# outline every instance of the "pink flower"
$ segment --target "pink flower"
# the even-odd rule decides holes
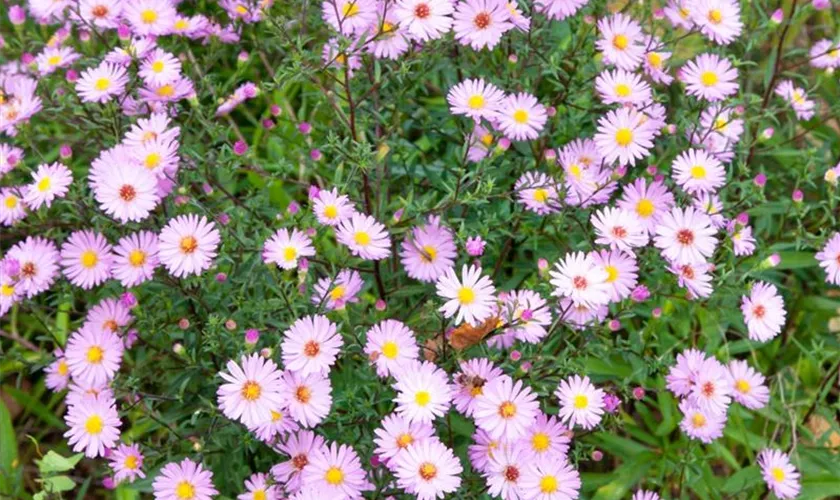
[[[282,373],[274,362],[263,358],[256,353],[249,356],[241,356],[241,366],[231,359],[226,364],[227,372],[219,372],[219,376],[225,381],[217,390],[218,404],[224,415],[233,420],[238,420],[248,427],[255,427],[272,419],[272,412],[281,409],[286,403],[282,394],[283,386],[281,379]]]
[[[197,275],[211,267],[213,260],[217,254],[217,250],[220,240],[219,232],[213,223],[207,221],[206,217],[191,214],[179,216],[169,221],[159,235],[159,257],[161,262],[173,276],[181,278],[193,274]]]
[[[102,395],[98,397],[94,396],[88,396],[79,404],[71,405],[64,419],[70,429],[64,434],[75,453],[84,450],[85,456],[92,458],[105,455],[105,449],[114,447],[120,436],[119,429],[121,422],[118,415],[113,398]]]
[[[61,263],[64,275],[75,285],[87,290],[101,284],[110,278],[113,260],[113,254],[112,247],[102,234],[91,231],[75,231],[61,247]]]
[[[197,464],[188,458],[179,463],[168,463],[162,469],[152,485],[155,499],[162,500],[188,499],[193,500],[209,500],[218,493],[212,484],[213,472],[205,469],[201,463]]]
[[[702,263],[713,254],[717,244],[715,236],[715,231],[708,216],[690,207],[683,209],[676,207],[669,212],[665,214],[656,228],[656,235],[654,239],[655,246],[660,248],[664,257],[678,264],[695,264]]]
[[[755,282],[752,287],[749,296],[743,296],[741,308],[748,331],[749,339],[761,342],[765,342],[777,336],[781,331],[785,323],[786,313],[783,300],[775,285],[762,282]]]
[[[286,369],[304,376],[314,373],[328,374],[330,367],[335,361],[343,344],[342,336],[337,333],[336,325],[331,322],[323,315],[301,317],[284,332],[284,339],[282,343],[283,361]]]
[[[523,385],[522,381],[514,381],[510,376],[502,375],[487,383],[483,388],[482,396],[476,400],[474,418],[477,426],[487,431],[493,438],[508,441],[515,440],[523,436],[534,421],[539,411],[539,403],[536,395],[527,385]]]
[[[511,13],[509,9],[507,0],[463,0],[456,5],[453,27],[456,39],[462,44],[471,46],[475,50],[480,50],[484,48],[493,49],[499,42],[503,34],[514,27],[511,21]]]

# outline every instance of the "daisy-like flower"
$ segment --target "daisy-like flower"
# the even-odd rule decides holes
[[[153,113],[147,118],[139,118],[136,123],[131,126],[130,130],[126,132],[123,144],[130,148],[136,148],[156,139],[160,139],[166,142],[170,142],[177,141],[180,133],[180,127],[170,127],[171,119],[169,116],[163,113]]]
[[[494,497],[499,497],[505,500],[517,500],[522,497],[520,485],[522,476],[529,464],[526,460],[526,454],[522,447],[514,445],[505,447],[493,456],[489,462],[487,470],[483,472],[488,488],[488,493]]]
[[[70,381],[70,374],[68,365],[61,349],[56,349],[55,354],[56,359],[45,369],[46,377],[45,386],[55,392],[61,391],[66,388]]]
[[[570,327],[577,330],[582,330],[591,325],[596,325],[602,323],[609,312],[609,308],[605,305],[593,307],[588,307],[582,304],[575,304],[568,298],[560,299],[559,310],[562,314],[561,319]]]
[[[190,214],[176,217],[168,222],[159,235],[159,258],[161,262],[172,275],[179,278],[193,274],[197,275],[209,268],[217,254],[217,250],[220,239],[219,232],[213,223],[207,221],[206,217]]]
[[[280,229],[274,233],[275,234],[264,243],[263,259],[266,264],[274,263],[283,269],[295,269],[298,265],[299,259],[314,256],[315,250],[309,237],[304,233],[294,228],[290,233],[287,229]]]
[[[59,252],[52,241],[39,237],[28,236],[23,242],[19,242],[8,251],[6,257],[18,261],[19,272],[17,277],[18,281],[15,287],[16,291],[18,288],[30,298],[48,289],[53,283],[58,273]]]
[[[297,431],[299,426],[291,417],[286,409],[276,409],[271,411],[271,420],[262,423],[255,427],[249,428],[259,439],[269,444],[272,444],[280,439],[283,439],[292,432]]]
[[[533,463],[526,469],[521,481],[521,490],[524,498],[539,500],[569,500],[578,498],[581,485],[579,472],[573,468],[565,457],[553,457],[549,459],[539,460]]]
[[[687,399],[680,402],[679,406],[680,410],[683,414],[683,418],[680,424],[681,429],[692,439],[695,439],[707,444],[722,436],[726,421],[726,413],[719,414],[702,409],[691,401]]]
[[[0,144],[0,178],[14,169],[19,164],[20,164],[24,157],[24,151],[20,148],[6,144]]]
[[[302,376],[287,370],[283,375],[283,397],[288,407],[289,412],[293,419],[304,427],[313,427],[320,423],[329,413],[332,403],[330,379],[319,373],[313,373],[307,376]]]
[[[461,483],[460,475],[464,468],[451,450],[435,439],[425,439],[409,446],[396,456],[396,470],[397,484],[419,500],[433,500],[444,497],[448,493],[452,493],[457,490]]]
[[[801,486],[799,481],[800,475],[798,471],[790,462],[789,456],[783,452],[767,448],[761,451],[757,458],[757,462],[762,471],[762,475],[768,488],[779,498],[785,500],[794,498],[799,494]]]
[[[620,208],[606,207],[593,214],[591,220],[597,235],[596,243],[610,246],[610,248],[633,252],[633,248],[645,246],[648,242],[648,237],[634,213]]]
[[[346,304],[358,302],[358,294],[364,285],[361,275],[357,271],[348,269],[342,269],[335,278],[329,277],[322,278],[315,284],[315,293],[312,294],[312,302],[319,306],[322,304],[329,310],[341,310],[345,308]]]
[[[431,424],[417,423],[412,423],[397,414],[390,414],[383,419],[381,426],[374,431],[376,436],[373,441],[377,445],[375,452],[378,456],[388,461],[390,468],[395,466],[393,459],[410,445],[429,439],[436,439],[434,429]]]
[[[756,410],[764,407],[770,399],[770,392],[768,388],[765,384],[765,377],[747,364],[744,360],[731,360],[727,366],[729,378],[733,389],[732,396],[734,400],[749,409]]]
[[[496,115],[500,130],[511,139],[519,141],[536,139],[544,127],[548,117],[545,107],[539,103],[536,97],[524,92],[517,94],[511,94],[502,102]]]
[[[514,187],[519,202],[523,204],[527,210],[543,215],[556,212],[560,209],[560,203],[558,199],[557,181],[541,172],[537,172],[529,171],[522,175],[517,181]]]
[[[501,306],[500,314],[502,321],[509,325],[504,333],[514,335],[516,339],[526,342],[536,344],[540,342],[548,333],[546,329],[551,323],[551,312],[544,299],[538,294],[530,290],[523,290],[509,292]]]
[[[731,227],[729,229],[730,235],[733,245],[733,251],[737,257],[738,256],[752,255],[755,251],[756,247],[756,241],[752,234],[752,228],[749,226],[741,226],[738,224],[731,223]]]
[[[330,367],[334,363],[343,343],[341,335],[337,333],[336,325],[331,322],[323,315],[301,317],[284,332],[284,339],[282,343],[283,361],[286,368],[303,376],[315,373],[328,374]]]
[[[505,98],[505,93],[494,85],[479,78],[477,79],[468,79],[454,86],[447,95],[447,100],[450,106],[450,113],[458,115],[465,115],[477,121],[481,119],[492,119],[500,107],[502,102]]]
[[[611,286],[610,293],[610,300],[613,302],[618,302],[630,296],[638,281],[638,266],[635,258],[633,254],[624,252],[620,250],[603,250],[592,255],[596,264],[601,266],[607,272],[607,277],[606,282]]]
[[[482,397],[477,398],[473,415],[476,425],[488,432],[492,438],[507,441],[512,441],[522,437],[535,420],[539,410],[539,404],[537,397],[529,387],[520,381],[515,381],[507,375],[503,375],[484,385]]]
[[[147,477],[142,469],[144,457],[140,450],[140,446],[136,444],[130,445],[120,443],[117,447],[112,449],[108,458],[111,469],[115,472],[114,477],[114,482],[118,484],[126,481],[132,484],[138,477],[142,479]]]
[[[328,446],[324,446],[310,457],[309,464],[304,468],[302,480],[305,485],[319,487],[324,497],[343,498],[362,498],[362,492],[371,489],[371,485],[366,479],[366,472],[362,469],[360,459],[352,447],[342,444],[333,443]]]
[[[123,66],[106,62],[102,62],[98,67],[88,69],[82,72],[80,77],[76,84],[76,90],[83,102],[95,102],[104,103],[109,101],[115,96],[122,95],[129,80],[126,70]]]
[[[707,358],[702,362],[697,371],[688,399],[702,410],[716,414],[725,414],[731,401],[732,386],[726,368],[714,358]]]
[[[596,43],[597,49],[603,54],[604,62],[608,64],[613,64],[622,69],[629,71],[633,71],[641,64],[645,49],[643,44],[644,40],[644,35],[639,24],[629,16],[621,13],[617,13],[612,16],[600,20],[597,25],[601,36]]]
[[[241,356],[241,366],[231,359],[226,364],[227,372],[219,372],[219,376],[226,382],[218,388],[217,393],[219,407],[228,418],[238,420],[248,427],[254,427],[271,420],[272,416],[271,412],[283,407],[286,402],[283,395],[282,373],[274,362],[255,353],[249,356]]]
[[[692,2],[691,19],[704,36],[721,45],[727,45],[736,39],[741,33],[743,25],[740,19],[741,12],[739,2],[732,0],[701,0]]]
[[[72,448],[76,452],[84,451],[86,457],[93,458],[105,455],[105,449],[114,447],[120,436],[119,428],[121,424],[116,408],[114,398],[89,396],[84,399],[83,404],[69,406],[65,421],[70,429],[64,434]]]
[[[524,451],[524,457],[531,461],[536,461],[548,459],[552,457],[566,456],[571,440],[569,436],[570,432],[556,416],[548,416],[539,411],[535,421],[528,429],[526,433],[518,442],[518,447]]]
[[[26,187],[26,192],[24,196],[24,200],[29,208],[33,210],[37,210],[43,205],[49,207],[56,198],[63,198],[67,193],[70,185],[73,179],[71,171],[64,165],[60,163],[54,163],[49,165],[45,164],[39,165],[36,172],[32,173],[32,183]]]
[[[475,50],[480,50],[484,48],[493,49],[499,42],[503,34],[514,27],[511,21],[511,13],[506,0],[464,0],[457,3],[455,10],[453,28],[455,35],[455,39],[464,45],[468,45]]]
[[[349,48],[345,48],[341,47],[338,38],[331,38],[323,45],[322,52],[322,61],[326,67],[338,68],[342,74],[346,70],[349,76],[352,77],[356,70],[360,68],[362,64],[357,48],[357,42],[352,42]],[[402,25],[399,30],[403,31]]]
[[[405,364],[419,358],[419,348],[413,332],[403,323],[397,320],[387,319],[373,326],[366,334],[367,341],[364,351],[368,358],[376,367],[377,374],[381,377],[386,377]]]
[[[711,156],[701,149],[691,149],[678,155],[672,164],[671,168],[674,179],[687,193],[692,194],[700,192],[714,192],[724,184],[726,179],[726,172],[723,166],[715,157]]]
[[[689,7],[693,3],[689,0],[670,0],[663,10],[664,14],[675,28],[681,28],[687,30],[691,29],[694,24],[691,18],[691,11]]]
[[[739,116],[733,108],[723,106],[720,104],[712,104],[701,113],[701,125],[703,130],[702,134],[715,133],[719,134],[725,138],[737,142],[740,138],[744,129],[743,125],[744,121]]]
[[[762,282],[755,282],[751,288],[749,296],[742,296],[741,308],[748,331],[749,338],[755,341],[766,342],[780,334],[785,323],[786,313],[784,306],[784,302],[775,285]]]
[[[643,490],[637,490],[633,495],[632,500],[660,500],[659,494],[655,492]]]
[[[590,307],[606,304],[610,301],[611,286],[607,281],[609,276],[606,270],[597,264],[591,254],[585,254],[581,252],[576,252],[567,255],[555,264],[556,270],[550,271],[550,284],[555,287],[552,296],[571,298],[574,303]]]
[[[102,234],[91,231],[76,231],[70,235],[61,248],[61,263],[64,275],[75,285],[87,290],[101,284],[111,277],[111,271],[113,260],[112,247]]]
[[[713,228],[720,229],[726,226],[726,221],[723,215],[723,204],[718,195],[713,193],[699,193],[694,195],[692,203],[695,209],[707,215],[710,218]]]
[[[714,54],[706,54],[699,55],[685,64],[681,70],[683,80],[686,84],[686,90],[688,94],[713,102],[721,100],[738,92],[738,72],[727,59]]]
[[[161,107],[159,103],[171,103],[179,101],[195,95],[195,90],[191,80],[183,76],[180,76],[169,83],[161,85],[146,84],[139,92],[140,98],[148,102],[150,106],[154,106],[157,110]]]
[[[666,378],[666,386],[675,396],[682,397],[687,397],[693,389],[700,369],[707,358],[706,354],[696,349],[690,349],[677,355],[676,360],[676,364],[672,366]]]
[[[245,485],[246,492],[237,496],[237,500],[281,500],[283,497],[281,487],[276,484],[269,485],[270,476],[263,473],[255,473],[245,480]]]
[[[807,99],[807,95],[804,89],[798,87],[790,80],[784,80],[778,84],[774,92],[787,101],[793,108],[798,119],[803,120],[807,120],[814,116],[815,112],[815,105],[814,101]]]
[[[124,287],[129,288],[140,284],[152,278],[155,270],[159,264],[158,257],[158,236],[150,231],[140,231],[121,238],[114,250],[114,256],[112,270],[113,277],[118,280]]]
[[[489,434],[482,429],[478,428],[472,437],[474,444],[468,445],[468,453],[471,465],[477,472],[485,473],[490,470],[491,462],[495,457],[495,453],[500,453],[502,448],[505,444],[491,438]]]
[[[22,288],[17,283],[17,278],[6,271],[0,268],[0,317],[2,317],[16,304],[20,301],[23,296]],[[61,385],[61,379],[54,379],[51,385],[49,375],[47,381],[47,386],[54,385],[57,387]],[[4,266],[7,264],[3,261],[0,261],[0,266]],[[60,387],[53,390],[60,390]]]
[[[319,223],[326,225],[337,226],[344,221],[349,219],[357,212],[346,195],[339,195],[337,188],[333,188],[331,191],[321,190],[316,198],[313,202],[313,210]]]
[[[95,184],[93,187],[95,198],[104,212],[124,224],[129,221],[140,221],[146,218],[156,207],[160,200],[157,190],[158,186],[158,178],[153,172],[130,163],[119,163],[109,166],[106,170],[97,175]]]
[[[380,260],[386,258],[390,255],[390,240],[388,232],[384,225],[371,216],[357,213],[339,223],[336,234],[337,241],[349,248],[352,254],[367,260]]]
[[[147,84],[154,85],[162,85],[170,83],[180,76],[181,72],[181,62],[173,55],[157,47],[150,55],[149,54],[140,66],[138,74]]]
[[[117,28],[121,17],[124,3],[122,0],[80,0],[78,7],[78,15],[84,22],[92,24],[97,27],[107,29]],[[71,11],[71,15],[75,15],[75,13]]]
[[[52,73],[58,69],[69,65],[80,57],[72,48],[64,46],[62,47],[46,47],[43,52],[36,57],[36,62],[40,75],[46,75]]]
[[[621,108],[609,112],[599,119],[597,132],[594,138],[599,152],[607,162],[612,163],[618,161],[622,164],[635,165],[636,161],[648,156],[653,145],[654,130],[651,126],[651,122],[635,110],[627,108]]]
[[[131,26],[133,32],[137,35],[142,36],[155,35],[153,36],[166,35],[172,32],[177,12],[173,3],[169,0],[133,0],[124,4],[123,17]]]
[[[451,405],[452,389],[449,384],[447,374],[432,363],[427,361],[421,363],[416,361],[407,363],[398,371],[394,373],[396,380],[393,388],[398,392],[394,400],[397,405],[396,412],[411,422],[431,423],[435,418],[443,416]]]
[[[280,463],[272,467],[270,471],[273,478],[281,484],[284,484],[289,492],[300,490],[302,483],[302,471],[309,463],[316,452],[325,446],[325,441],[322,437],[309,430],[302,430],[293,433],[284,441],[278,443],[276,449],[281,453],[289,457],[288,461]]]
[[[620,69],[613,70],[615,71],[605,70],[595,79],[595,87],[602,101],[607,104],[618,104],[640,106],[651,101],[652,97],[650,86],[637,74]]]
[[[592,429],[600,422],[604,411],[604,391],[595,387],[585,375],[582,379],[578,374],[562,381],[554,394],[559,400],[560,406],[559,417],[570,427],[578,425],[586,429]]]
[[[453,266],[457,253],[452,232],[449,228],[441,225],[439,217],[430,216],[425,225],[415,227],[409,237],[402,243],[400,254],[402,263],[409,277],[425,282],[434,282],[449,269]]]
[[[690,207],[683,209],[675,207],[669,212],[664,214],[656,228],[656,235],[654,239],[655,246],[661,250],[664,257],[679,265],[704,263],[706,259],[711,257],[718,243],[715,237],[715,230],[712,226],[710,218],[705,214]]]
[[[400,25],[404,27],[413,38],[422,41],[437,39],[450,30],[453,22],[451,15],[454,11],[454,6],[452,0],[398,0],[394,11]]]
[[[26,206],[18,189],[16,188],[0,188],[0,224],[7,226],[12,226],[15,222],[24,218],[26,214]]]
[[[477,266],[469,266],[463,265],[461,272],[461,280],[457,276],[453,268],[449,268],[438,280],[436,286],[438,296],[446,300],[445,304],[439,309],[447,319],[455,316],[455,323],[460,325],[463,321],[474,326],[489,318],[493,312],[496,290],[490,278],[482,275],[482,269]]]
[[[400,26],[392,9],[390,9],[385,13],[384,17],[380,14],[380,20],[375,22],[374,26],[369,29],[368,37],[371,37],[367,47],[368,51],[378,58],[384,58],[396,60],[409,49],[410,38],[404,27]]]
[[[646,51],[644,56],[643,69],[645,73],[655,82],[665,85],[670,85],[674,79],[669,73],[665,65],[666,61],[671,57],[672,53],[661,49],[665,47],[657,37],[649,37],[645,44]]]
[[[143,167],[148,171],[153,173],[160,177],[177,167],[179,162],[178,151],[179,143],[175,140],[162,136],[147,140],[142,143],[128,149],[126,152],[131,158],[133,162]]]
[[[582,7],[586,4],[588,0],[536,0],[535,3],[539,10],[550,19],[562,20],[573,15]]]
[[[705,262],[690,264],[677,264],[673,263],[669,265],[668,270],[677,276],[679,285],[687,290],[690,299],[703,298],[709,297],[713,291],[711,283],[712,277],[710,273],[712,269],[712,265]]]
[[[375,2],[371,0],[325,0],[322,4],[322,13],[324,20],[334,28],[344,35],[362,34],[377,21],[377,6]]]
[[[840,44],[836,43],[832,40],[828,39],[823,39],[813,44],[809,52],[810,65],[817,68],[835,68],[840,67]]]
[[[152,486],[155,500],[209,500],[219,493],[214,487],[212,481],[213,475],[212,471],[205,469],[202,464],[196,463],[189,459],[185,459],[179,463],[168,463],[161,469]]]
[[[460,362],[460,371],[453,376],[455,392],[453,398],[456,410],[468,417],[473,417],[479,399],[484,395],[484,387],[490,382],[503,375],[502,370],[494,365],[491,361],[485,358],[475,358]]]
[[[129,325],[134,319],[128,308],[119,301],[112,298],[108,298],[103,300],[90,309],[83,324],[83,328],[88,328],[118,333],[125,327]]]
[[[830,239],[825,244],[820,251],[816,253],[815,257],[818,262],[820,267],[826,272],[826,282],[840,286],[840,233],[834,233]]]

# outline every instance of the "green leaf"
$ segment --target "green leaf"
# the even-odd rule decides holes
[[[138,492],[136,490],[132,489],[126,485],[120,485],[115,491],[115,500],[134,500],[139,498]]]
[[[762,478],[759,468],[755,464],[740,470],[729,477],[723,485],[722,490],[725,493],[733,494],[739,492],[745,491],[758,485],[762,482]]]
[[[14,489],[12,483],[15,476],[13,472],[16,467],[18,455],[15,430],[12,423],[11,416],[2,399],[0,399],[0,440],[3,444],[0,448],[0,493],[7,495],[11,495]]]
[[[68,335],[69,327],[69,312],[72,306],[71,300],[60,304],[56,315],[55,328],[53,334],[60,346],[64,346]]]
[[[68,476],[60,475],[62,476],[54,476],[43,479],[43,488],[45,492],[52,493],[70,491],[74,489],[76,485],[74,481]]]
[[[83,453],[79,453],[68,457],[63,457],[51,449],[41,460],[36,460],[36,463],[42,476],[44,476],[58,472],[65,472],[73,469],[83,456]]]

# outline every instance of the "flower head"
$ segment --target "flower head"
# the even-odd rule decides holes
[[[119,428],[121,424],[113,398],[102,395],[101,397],[91,396],[86,397],[81,404],[70,406],[64,420],[70,429],[63,435],[68,438],[68,444],[77,452],[84,450],[86,457],[93,458],[105,455],[105,448],[112,448],[119,439]]]
[[[216,256],[220,237],[219,232],[213,223],[207,221],[206,217],[191,214],[179,216],[169,221],[159,235],[159,257],[161,262],[174,277],[183,277],[193,274],[199,274],[211,267],[213,260]]]
[[[189,459],[185,459],[179,463],[172,462],[165,465],[155,479],[152,486],[155,498],[161,500],[187,499],[192,500],[209,500],[218,493],[212,482],[213,475],[212,471],[205,469],[202,464],[196,463]]]
[[[461,271],[461,278],[459,279],[453,268],[447,269],[445,274],[438,279],[436,286],[438,296],[447,300],[440,309],[448,319],[455,316],[455,324],[465,322],[474,326],[489,318],[493,311],[494,297],[496,290],[490,278],[482,275],[482,268],[475,266],[468,267],[464,265]]]

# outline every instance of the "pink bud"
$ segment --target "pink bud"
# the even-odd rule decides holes
[[[273,120],[269,118],[267,118],[262,121],[262,125],[264,129],[269,130],[273,129],[275,126],[275,124]]]
[[[658,318],[661,317],[662,313],[662,309],[658,307],[652,310],[652,315],[654,318]]]
[[[223,272],[221,272],[216,274],[215,279],[218,283],[222,283],[226,282],[227,278],[227,274]]]
[[[21,55],[21,61],[24,65],[28,65],[34,62],[35,58],[31,53],[26,52]]]
[[[387,306],[386,302],[382,299],[378,299],[375,304],[375,308],[376,310],[381,312],[386,310]]]
[[[268,348],[265,348],[261,349],[260,354],[262,357],[267,359],[271,357],[273,353],[272,349]]]
[[[310,151],[310,158],[314,161],[320,161],[323,157],[323,153],[317,148]]]
[[[792,195],[792,199],[795,203],[799,203],[803,201],[804,197],[804,193],[801,190],[797,189],[793,191]]]
[[[117,29],[118,37],[122,40],[129,40],[131,36],[131,29],[128,25],[124,24],[120,24]]]
[[[774,129],[771,127],[769,127],[764,129],[762,133],[762,137],[764,140],[768,140],[772,138],[774,134]]]
[[[102,485],[105,489],[110,490],[111,490],[115,489],[116,485],[115,481],[114,481],[113,477],[109,476],[107,476],[102,479]]]
[[[480,236],[468,238],[466,242],[466,248],[468,255],[475,257],[481,256],[484,252],[485,246],[486,244]]]
[[[513,361],[519,361],[521,358],[521,352],[517,350],[513,350],[510,354],[510,359]]]
[[[764,173],[760,173],[755,176],[754,180],[754,184],[758,187],[764,187],[766,184],[767,178],[765,174]]]
[[[72,69],[68,69],[65,74],[65,77],[68,82],[73,83],[77,81],[79,77],[78,72]]]
[[[243,50],[238,55],[238,61],[243,63],[247,61],[249,58],[249,54],[248,52]]]
[[[503,137],[498,141],[497,145],[498,149],[502,151],[505,151],[509,149],[511,145],[511,141],[507,138]]]
[[[87,42],[91,39],[91,35],[90,31],[86,30],[80,30],[78,33],[79,40],[82,42]]]
[[[9,19],[13,25],[20,25],[26,22],[26,11],[21,6],[15,5],[11,5],[9,9],[8,15]]]
[[[523,372],[527,372],[531,369],[532,365],[532,363],[527,361],[521,364],[520,367]]]
[[[396,210],[394,214],[393,213],[393,218],[395,222],[399,222],[404,214],[404,208],[399,208],[401,209]]]
[[[548,261],[544,258],[540,258],[539,260],[538,258],[538,268],[540,271],[544,271],[548,269],[549,265]]]
[[[232,330],[236,329],[237,325],[237,324],[234,320],[230,319],[225,322],[225,328],[232,331]]]
[[[783,21],[784,17],[784,13],[782,9],[780,8],[776,10],[775,10],[771,16],[771,22],[776,23],[774,24],[779,24]]]
[[[248,144],[241,140],[237,140],[234,145],[233,150],[236,155],[241,156],[243,155],[247,152],[248,148]]]
[[[591,457],[592,456],[593,461],[600,462],[603,458],[603,453],[599,450],[594,450],[593,449]]]
[[[652,176],[654,176],[657,174],[658,170],[656,166],[654,165],[649,165],[647,168],[647,173]]]
[[[309,261],[306,257],[301,257],[298,261],[298,269],[303,272],[307,272],[309,265]]]
[[[749,222],[749,215],[745,212],[741,212],[736,216],[736,220],[739,224],[743,225],[747,225]]]
[[[61,159],[67,159],[71,157],[72,157],[72,150],[69,144],[62,144],[59,151]]]
[[[640,387],[636,387],[632,390],[633,396],[636,400],[640,400],[644,398],[645,394],[645,392],[644,388]]]
[[[771,267],[775,267],[776,266],[781,262],[781,258],[779,254],[775,253],[770,255],[767,259],[768,263]]]
[[[297,214],[300,210],[300,205],[295,201],[291,201],[293,202],[290,202],[287,208],[287,212],[292,215]]]
[[[282,112],[281,108],[277,105],[273,103],[270,107],[270,112],[274,117],[279,116]]]
[[[190,326],[190,321],[186,318],[181,318],[178,323],[178,325],[180,329],[185,330],[189,328]]]
[[[260,332],[256,329],[252,328],[245,331],[245,342],[250,345],[256,344],[260,337]]]
[[[518,56],[515,54],[510,54],[508,58],[509,63],[514,64],[516,64],[518,61]]]
[[[202,184],[202,191],[207,195],[211,195],[214,191],[211,185],[210,184],[206,182]]]
[[[619,330],[621,329],[621,325],[620,321],[616,319],[613,319],[609,321],[608,325],[610,330],[614,332]]]
[[[320,189],[316,184],[315,186],[314,184],[309,186],[308,193],[308,198],[311,200],[318,199],[320,194]]]
[[[311,133],[312,129],[312,127],[310,123],[306,122],[302,122],[298,125],[298,129],[302,134],[307,135]]]
[[[812,0],[812,6],[817,10],[824,10],[830,7],[831,3],[830,0]]]
[[[217,219],[220,224],[225,225],[229,224],[230,220],[230,216],[225,213],[223,213],[218,215]]]

